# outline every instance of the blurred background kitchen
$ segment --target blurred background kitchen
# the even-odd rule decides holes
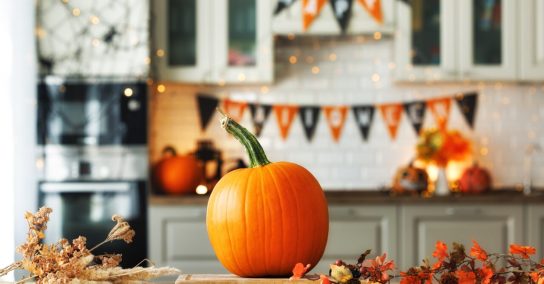
[[[14,247],[25,240],[24,212],[46,204],[54,209],[47,240],[87,235],[90,243],[100,241],[110,228],[110,215],[117,213],[127,217],[137,231],[134,245],[105,248],[124,252],[127,267],[147,257],[161,265],[173,265],[188,273],[223,271],[208,243],[204,222],[207,197],[218,179],[228,171],[246,166],[247,158],[241,145],[220,128],[218,106],[258,135],[271,161],[287,160],[303,165],[318,178],[329,200],[331,228],[327,250],[319,271],[336,258],[352,259],[368,247],[376,253],[386,252],[403,267],[411,266],[432,252],[435,240],[470,242],[474,238],[493,251],[506,251],[510,242],[527,243],[544,250],[544,209],[540,188],[544,188],[544,123],[544,1],[540,0],[273,0],[94,0],[3,1],[0,5],[0,50],[1,126],[0,173],[4,182],[0,203],[3,232],[0,237],[0,263],[9,263],[15,258]]]

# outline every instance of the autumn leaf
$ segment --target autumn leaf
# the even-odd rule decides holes
[[[444,242],[438,241],[437,241],[435,246],[436,248],[432,255],[432,256],[436,258],[440,261],[443,261],[447,256],[448,258],[447,246]]]
[[[514,255],[519,255],[523,258],[528,259],[530,258],[530,255],[532,255],[536,253],[536,249],[534,247],[528,246],[523,246],[516,244],[511,244],[510,247],[510,253]]]
[[[487,252],[483,249],[481,247],[474,239],[473,241],[473,246],[470,251],[470,255],[481,261],[486,261],[488,257],[488,256]]]

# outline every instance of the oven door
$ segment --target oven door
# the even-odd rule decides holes
[[[38,97],[37,136],[38,144],[71,145],[81,146],[92,145],[145,145],[147,141],[147,94],[147,87],[145,83],[128,82],[124,83],[108,83],[60,82],[43,82],[38,85]]]
[[[115,253],[123,254],[123,260],[121,264],[124,267],[132,267],[147,258],[147,229],[146,194],[144,181],[109,181],[105,182],[89,181],[67,181],[65,182],[39,182],[39,204],[53,209],[47,228],[45,242],[52,243],[64,238],[71,240],[81,235],[87,237],[87,246],[90,248],[106,239],[109,232],[116,223],[111,219],[112,215],[117,214],[125,218],[136,233],[132,243],[128,244],[122,241],[116,241],[105,244],[98,248],[92,254]]]

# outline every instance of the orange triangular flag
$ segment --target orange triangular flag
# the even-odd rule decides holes
[[[387,127],[391,138],[395,140],[398,128],[400,124],[403,109],[402,104],[391,104],[379,105],[379,108],[382,115],[383,120]]]
[[[298,111],[298,106],[288,105],[274,105],[273,108],[277,121],[280,132],[281,137],[286,140],[289,133],[290,128],[296,115]]]
[[[439,98],[437,99],[432,99],[427,101],[427,104],[432,113],[438,128],[443,130],[446,129],[449,117],[450,112],[451,98]]]
[[[341,132],[345,123],[348,108],[345,106],[325,106],[321,109],[323,109],[325,117],[331,131],[332,136],[335,142],[338,142],[339,138],[340,138]]]
[[[224,108],[226,113],[234,120],[238,122],[242,119],[245,110],[247,106],[247,102],[239,102],[233,101],[229,99],[225,99],[224,102]]]
[[[306,31],[312,23],[314,20],[320,13],[323,7],[326,3],[326,0],[302,0],[303,27],[304,31]]]
[[[358,0],[358,1],[367,11],[375,20],[377,22],[381,24],[383,23],[383,17],[381,5],[381,1],[379,0]]]

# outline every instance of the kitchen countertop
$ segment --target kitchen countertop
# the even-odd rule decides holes
[[[359,190],[341,191],[337,190],[331,191],[325,191],[325,195],[330,205],[357,204],[424,204],[481,203],[488,203],[492,204],[501,203],[544,203],[544,190],[535,190],[533,194],[526,196],[520,191],[513,188],[504,189],[493,190],[485,194],[473,195],[455,193],[448,196],[433,196],[427,197],[408,195],[392,195],[387,191],[370,191]],[[158,195],[151,195],[149,198],[149,205],[206,205],[209,197],[208,195],[201,196],[197,195],[174,196]]]

